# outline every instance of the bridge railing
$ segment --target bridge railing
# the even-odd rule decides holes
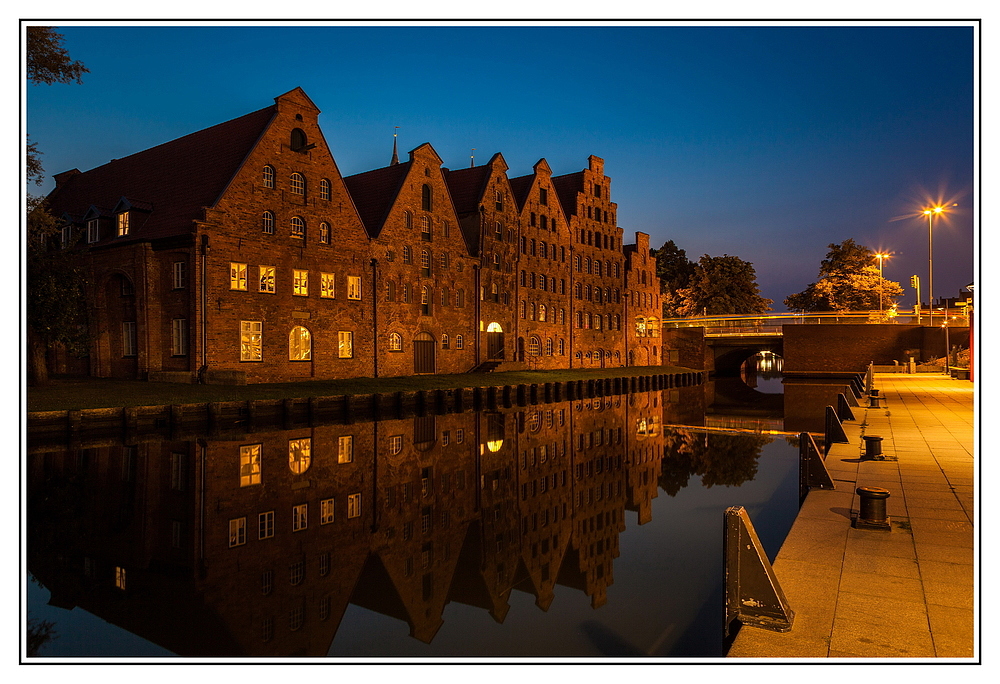
[[[861,312],[821,313],[798,314],[794,313],[782,313],[759,315],[704,316],[672,319],[663,319],[662,328],[704,327],[708,335],[744,335],[781,334],[783,325],[812,324],[917,324],[916,318],[910,315],[892,315],[886,311],[865,311]]]

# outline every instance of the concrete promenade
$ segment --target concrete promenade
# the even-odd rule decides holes
[[[971,659],[980,655],[974,650],[976,601],[974,551],[974,412],[973,383],[938,375],[875,374],[874,386],[884,396],[880,409],[854,407],[855,420],[843,423],[850,443],[834,445],[825,462],[837,489],[811,491],[772,566],[794,615],[792,631],[782,634],[751,627],[741,629],[728,654],[729,658],[790,659],[836,658],[859,659]],[[850,517],[859,510],[858,486],[875,486],[891,491],[886,507],[892,530],[854,529]],[[883,436],[884,461],[861,460],[864,434]]]

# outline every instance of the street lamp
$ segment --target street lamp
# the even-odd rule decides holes
[[[883,311],[883,260],[888,258],[892,255],[883,253],[878,253],[873,256],[879,260],[879,271],[880,275],[879,290],[879,310],[881,315]]]
[[[929,277],[928,286],[929,310],[929,324],[933,326],[933,269],[932,246],[933,222],[934,217],[943,213],[947,209],[943,206],[937,205],[922,210],[922,213],[928,217],[928,234],[929,238],[928,245]],[[959,206],[956,202],[950,206]]]

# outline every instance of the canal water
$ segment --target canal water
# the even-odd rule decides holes
[[[362,423],[265,429],[176,441],[158,437],[127,443],[111,440],[65,448],[29,448],[27,468],[27,609],[39,656],[329,657],[718,657],[723,655],[723,514],[731,506],[745,506],[770,558],[776,554],[799,509],[796,426],[785,425],[780,370],[760,363],[741,378],[713,380],[702,385],[484,413],[471,412]]]

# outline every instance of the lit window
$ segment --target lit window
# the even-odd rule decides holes
[[[128,212],[122,212],[117,215],[117,233],[118,237],[127,235],[129,232],[130,225]]]
[[[92,219],[87,222],[87,243],[96,243],[99,239],[99,223],[97,219]]]
[[[330,498],[330,499],[321,500],[320,504],[321,508],[320,521],[321,525],[332,523],[334,520],[334,499]],[[327,574],[323,572],[321,566],[321,575]],[[322,562],[322,556],[321,558],[321,564]]]
[[[402,249],[402,255],[403,263],[407,264],[412,263],[412,251],[409,245],[404,245]]]
[[[362,300],[362,290],[361,277],[357,276],[347,276],[347,299],[352,300]]]
[[[546,321],[547,310],[545,304],[540,304],[538,310],[538,319],[541,323]]]
[[[296,474],[302,474],[310,467],[311,461],[311,438],[289,439],[288,446],[289,469]]]
[[[323,200],[330,200],[331,196],[331,185],[329,180],[324,178],[320,182],[320,198]]]
[[[252,445],[245,445],[240,447],[240,487],[253,485],[261,483],[261,456],[262,444],[254,444]]]
[[[456,338],[456,343],[455,345],[457,350],[462,350],[464,347],[464,339],[462,335],[457,335]]]
[[[539,338],[535,336],[531,336],[529,340],[528,349],[528,354],[531,356],[540,356],[540,342]]]
[[[442,349],[450,349],[450,338],[448,334],[443,334],[441,338],[441,345]]]
[[[338,358],[353,358],[353,332],[347,331],[338,331]]]
[[[292,513],[292,528],[293,532],[303,530],[307,528],[308,504],[300,504],[302,505],[293,506]]]
[[[271,511],[259,514],[259,539],[263,539],[272,538],[274,535],[274,511]]]
[[[241,361],[262,361],[262,321],[241,321]]]
[[[187,320],[183,318],[179,318],[171,320],[171,352],[172,356],[186,356],[188,352],[188,331]]]
[[[292,237],[305,238],[305,224],[303,219],[299,217],[292,217],[290,221],[290,229]]]
[[[320,243],[327,244],[330,242],[330,226],[327,222],[322,222],[319,227],[319,239]]]
[[[269,211],[265,211],[262,215],[262,232],[265,234],[274,234],[274,217],[273,213]]]
[[[390,453],[394,455],[400,453],[402,449],[403,441],[403,435],[394,435],[389,438]]]
[[[258,267],[259,269],[259,291],[266,293],[275,293],[275,267],[262,265]]]
[[[262,175],[262,180],[264,187],[269,188],[274,188],[275,173],[273,167],[267,165],[263,168]]]
[[[352,463],[354,454],[353,449],[353,436],[349,435],[340,436],[338,440],[338,463]]]
[[[320,273],[320,288],[321,286],[320,294],[321,298],[335,298],[335,275],[331,273]]]
[[[172,285],[173,289],[182,289],[186,287],[187,273],[187,262],[179,261],[172,264]]]
[[[242,517],[237,519],[231,519],[229,522],[229,546],[230,548],[246,544],[246,518]]]
[[[126,588],[126,572],[124,568],[120,566],[115,566],[115,584],[116,588],[124,591]]]
[[[126,357],[137,356],[137,337],[136,322],[122,322],[122,356]]]
[[[348,518],[353,518],[360,517],[361,513],[361,493],[357,493],[348,496],[347,499]]]
[[[393,332],[389,334],[388,341],[388,351],[402,351],[402,336],[398,333]]]
[[[230,289],[243,291],[247,290],[247,265],[243,263],[230,262]]]
[[[290,175],[290,189],[293,194],[304,195],[305,191],[305,180],[302,174],[296,172]]]
[[[293,295],[302,296],[308,296],[308,270],[293,269]]]

